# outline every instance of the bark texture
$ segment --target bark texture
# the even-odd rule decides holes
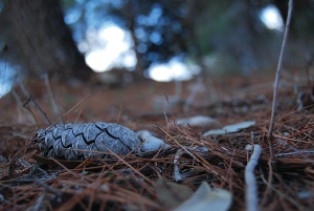
[[[13,0],[9,1],[9,7],[10,7],[14,33],[18,48],[18,53],[27,71],[36,75],[39,75],[45,72],[53,75],[57,75],[62,78],[67,77],[74,77],[85,80],[89,77],[92,72],[90,68],[85,63],[84,57],[80,54],[72,37],[70,29],[67,26],[64,21],[64,16],[61,7],[60,2],[56,0]]]

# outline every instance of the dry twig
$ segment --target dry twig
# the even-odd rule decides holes
[[[258,195],[256,180],[254,173],[254,170],[258,162],[258,160],[261,154],[262,150],[261,146],[257,144],[253,146],[253,153],[245,169],[245,173],[246,191],[246,207],[248,211],[257,211],[258,209],[258,199],[257,195]],[[250,149],[247,148],[247,150],[251,150],[252,149],[252,145],[248,145]]]
[[[269,184],[265,193],[267,196],[270,191],[269,187],[271,186],[272,182],[273,172],[273,168],[272,163],[275,157],[274,158],[273,142],[272,144],[273,134],[273,129],[275,121],[277,107],[279,83],[281,75],[282,65],[283,56],[288,36],[289,29],[292,13],[293,4],[293,0],[289,0],[288,11],[284,34],[280,51],[276,73],[274,84],[273,97],[271,115],[270,123],[269,124],[269,128],[267,136],[270,154],[269,161],[269,171],[268,182]]]
[[[285,27],[284,35],[279,56],[274,85],[273,97],[272,106],[271,118],[269,126],[268,137],[270,152],[270,156],[272,160],[274,156],[274,155],[272,143],[272,137],[273,129],[276,115],[278,96],[278,91],[281,74],[283,56],[288,36],[289,29],[292,13],[293,4],[293,0],[289,0],[288,13],[288,14]]]

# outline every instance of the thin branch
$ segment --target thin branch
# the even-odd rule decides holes
[[[273,174],[273,162],[275,157],[274,154],[272,139],[273,139],[273,129],[276,115],[278,92],[279,83],[281,75],[282,65],[283,56],[287,40],[290,23],[292,15],[293,4],[293,0],[289,0],[288,11],[284,34],[280,51],[278,62],[275,79],[274,84],[273,98],[272,105],[272,109],[270,122],[269,129],[267,137],[269,148],[270,155],[268,163],[269,168],[268,181],[268,185],[264,195],[267,196],[271,190],[269,187],[271,187]]]
[[[296,156],[300,156],[304,157],[314,155],[314,150],[297,150],[299,151],[284,153],[279,153],[274,156],[279,157],[283,157]]]
[[[179,164],[180,158],[184,153],[184,151],[180,149],[176,152],[174,159],[173,164],[174,162],[173,178],[174,178],[176,182],[181,182],[183,180],[182,176],[180,172]]]
[[[39,126],[39,124],[38,119],[37,119],[35,114],[29,106],[30,100],[31,102],[31,97],[30,97],[23,103],[22,107],[28,111],[29,111],[30,114],[35,122],[35,123],[37,126],[38,128]]]
[[[258,201],[256,179],[254,174],[254,170],[257,164],[258,164],[258,160],[261,154],[262,150],[261,146],[255,143],[253,151],[254,150],[248,163],[245,169],[245,173],[246,193],[246,210],[251,211],[257,211],[258,209]],[[252,149],[252,145],[249,145],[249,148],[247,148],[248,151]]]
[[[29,110],[31,110],[26,106],[30,103],[28,102],[32,102],[35,106],[44,116],[49,124],[50,126],[51,124],[51,122],[48,117],[46,113],[39,105],[36,101],[32,96],[31,94],[28,99],[27,99],[23,105],[23,107]]]
[[[272,135],[276,114],[277,105],[278,97],[278,91],[279,83],[281,75],[282,65],[283,56],[288,36],[288,33],[292,14],[293,2],[293,0],[289,0],[288,10],[288,14],[285,27],[284,36],[283,38],[279,56],[274,85],[273,97],[272,106],[272,110],[271,117],[268,134],[268,139],[270,151],[270,159],[274,158],[274,155],[272,143]]]

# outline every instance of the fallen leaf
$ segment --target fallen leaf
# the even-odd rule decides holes
[[[216,120],[210,117],[204,116],[193,116],[195,117],[184,118],[176,120],[176,124],[182,126],[195,126],[193,127],[202,126],[206,126],[210,125],[217,122],[216,121]]]
[[[187,199],[193,194],[193,192],[189,187],[175,183],[167,181],[164,179],[158,179],[156,183],[156,190],[158,201],[164,206],[169,209],[173,209],[179,205]]]
[[[245,121],[240,123],[228,125],[220,129],[210,130],[204,133],[203,136],[216,135],[223,135],[225,134],[237,132],[243,129],[245,129],[251,127],[255,125],[255,121]]]
[[[231,205],[232,200],[232,196],[230,192],[226,190],[218,188],[213,189],[209,186],[207,182],[204,181],[199,187],[195,193],[186,201],[179,206],[173,211],[191,211],[189,210],[198,211],[206,211],[210,210],[221,211],[225,211],[229,209]]]
[[[156,150],[157,151],[160,149],[164,149],[169,148],[169,145],[165,143],[164,142],[163,140],[156,137],[150,132],[146,130],[142,130],[137,132],[137,136],[142,142],[142,146],[141,144],[139,151],[138,149],[138,154],[141,156],[150,156],[156,154]]]

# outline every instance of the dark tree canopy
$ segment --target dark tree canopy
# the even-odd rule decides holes
[[[146,70],[153,62],[166,62],[174,56],[179,56],[194,60],[197,64],[202,65],[206,57],[212,55],[220,55],[225,64],[229,64],[228,69],[236,68],[243,72],[262,67],[265,65],[272,65],[278,52],[281,37],[281,33],[271,31],[266,28],[261,21],[259,16],[262,9],[271,4],[277,6],[281,13],[283,20],[285,20],[285,13],[287,10],[288,1],[230,1],[226,0],[216,1],[201,0],[197,1],[183,0],[142,1],[134,0],[135,1],[122,0],[114,2],[107,1],[94,5],[95,9],[93,15],[102,20],[111,20],[127,30],[131,33],[134,44],[134,48],[138,62],[136,69],[142,71]],[[291,28],[291,34],[299,34],[298,39],[289,42],[298,42],[311,33],[312,28],[311,26],[314,20],[314,1],[295,1],[293,26]],[[86,19],[87,14],[82,12],[81,21]],[[84,11],[84,2],[80,8]],[[96,28],[101,26],[101,21],[99,26],[95,25]],[[86,5],[92,4],[86,1]]]
[[[270,31],[262,24],[259,16],[261,11],[265,6],[273,4],[280,10],[281,16],[285,21],[288,1],[273,0],[265,1],[232,1],[224,0],[216,1],[200,0],[196,1],[184,0],[141,1],[137,0],[102,1],[46,0],[13,0],[4,2],[6,14],[9,18],[9,22],[11,34],[6,36],[12,36],[14,41],[7,42],[11,51],[15,52],[19,61],[30,72],[37,74],[43,72],[55,73],[62,76],[73,76],[84,79],[90,75],[91,71],[85,63],[84,58],[78,50],[72,37],[75,37],[76,41],[85,40],[87,28],[91,27],[97,29],[101,28],[106,21],[112,21],[130,33],[134,45],[133,49],[137,59],[136,72],[143,74],[154,62],[166,62],[175,56],[183,58],[187,61],[192,61],[205,69],[213,68],[207,65],[215,57],[215,72],[219,71],[223,68],[230,70],[237,70],[241,72],[246,72],[273,64],[276,59],[282,33]],[[295,1],[294,12],[291,28],[291,37],[289,42],[291,46],[297,44],[302,46],[302,52],[293,52],[303,57],[312,52],[313,41],[310,39],[313,33],[314,13],[314,0],[302,1]],[[64,13],[70,10],[77,12],[79,18],[69,26],[76,33],[71,33],[64,21]],[[7,28],[3,27],[1,36],[9,33],[5,32]],[[288,50],[297,49],[288,46]],[[0,12],[3,17],[5,12]],[[1,23],[6,21],[2,18]],[[92,15],[93,22],[90,21]]]

